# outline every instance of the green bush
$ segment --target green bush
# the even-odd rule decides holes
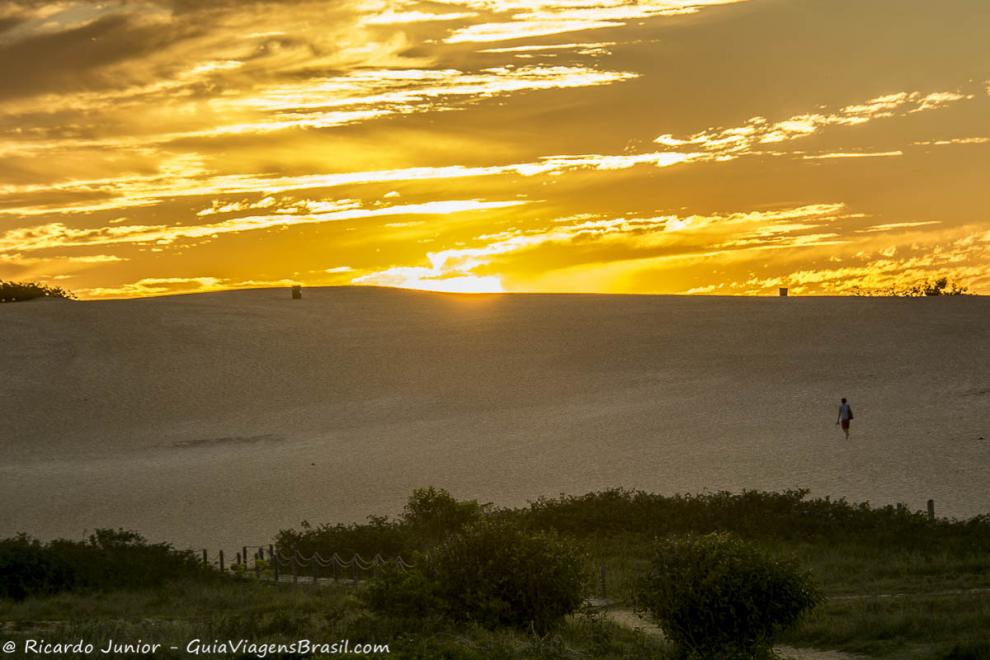
[[[159,585],[169,580],[187,576],[201,576],[206,570],[191,552],[177,551],[167,544],[149,544],[138,534],[124,530],[99,529],[85,541],[54,540],[45,544],[23,535],[0,541],[0,597],[21,600],[29,596],[67,591],[94,591],[121,588],[136,588]]]
[[[415,489],[406,504],[401,519],[422,542],[429,545],[437,542],[449,535],[458,532],[467,525],[480,519],[487,508],[474,500],[457,501],[447,490],[431,488]]]
[[[34,283],[22,283],[0,280],[0,303],[24,301],[38,298],[47,297],[67,299],[74,299],[75,295],[65,289]]]
[[[424,557],[418,557],[416,568],[404,570],[391,564],[384,566],[376,576],[370,580],[363,594],[364,600],[370,608],[382,614],[403,619],[419,619],[442,615],[444,611],[444,604],[440,597],[437,582],[423,567]]]
[[[74,573],[68,564],[48,550],[39,542],[22,534],[16,537],[0,540],[0,597],[20,601],[31,595],[44,595],[70,590],[76,582]]]
[[[819,597],[808,576],[800,572],[792,563],[771,558],[757,548],[729,534],[716,533],[708,535],[673,538],[659,542],[647,573],[639,581],[636,591],[637,607],[655,618],[682,657],[713,658],[754,658],[770,656],[774,636],[797,621],[802,614],[815,606]]]
[[[427,575],[436,581],[438,596],[443,602],[447,615],[456,620],[469,620],[491,628],[506,626],[534,629],[541,634],[552,628],[566,615],[572,612],[581,604],[584,581],[584,564],[574,548],[554,533],[525,531],[509,523],[484,520],[466,528],[443,543],[435,550]]]

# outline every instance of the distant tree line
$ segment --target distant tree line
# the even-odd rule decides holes
[[[37,283],[25,283],[0,280],[0,303],[24,301],[43,297],[66,299],[76,299],[75,294],[60,287],[55,287]]]
[[[968,288],[951,281],[946,277],[941,277],[933,281],[926,280],[911,286],[898,286],[894,285],[884,288],[868,288],[856,286],[852,290],[854,295],[861,296],[926,297],[949,296],[969,295]]]

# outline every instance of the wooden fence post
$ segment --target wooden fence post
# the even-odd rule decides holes
[[[270,557],[273,568],[274,580],[275,584],[279,582],[279,561],[274,549],[274,546],[270,545],[269,548]]]
[[[209,566],[207,549],[204,548],[202,551],[202,559],[204,567],[208,567]]]
[[[930,498],[927,502],[927,507],[928,517],[930,521],[935,521],[935,515],[934,500]]]
[[[219,552],[219,569],[222,574],[225,570],[224,557],[224,553],[222,549]]]

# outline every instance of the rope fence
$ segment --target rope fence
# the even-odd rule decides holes
[[[214,554],[204,549],[200,553],[205,567],[242,577],[284,583],[326,585],[342,582],[353,584],[361,580],[377,576],[383,567],[391,565],[402,571],[414,570],[418,565],[408,561],[401,556],[387,558],[379,554],[366,558],[356,553],[347,558],[336,552],[328,556],[315,551],[308,555],[297,550],[287,551],[269,546],[242,546],[241,550],[235,553],[231,562],[222,549]],[[608,584],[614,577],[610,576],[605,559],[595,559],[590,585],[592,594],[586,602],[593,607],[607,607],[611,602]],[[426,554],[423,561],[430,562],[430,555]]]
[[[329,557],[315,551],[308,556],[297,550],[285,552],[271,545],[265,546],[243,546],[231,559],[221,550],[214,555],[204,549],[200,552],[203,565],[226,573],[275,581],[291,581],[295,583],[307,580],[315,584],[321,582],[347,580],[355,582],[378,574],[382,567],[392,565],[404,572],[417,566],[400,556],[392,558],[386,558],[379,554],[367,559],[356,553],[347,558],[335,552]]]

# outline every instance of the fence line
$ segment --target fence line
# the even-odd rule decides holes
[[[308,556],[296,549],[285,553],[272,545],[264,546],[242,546],[231,563],[221,549],[214,556],[204,548],[201,553],[203,566],[213,567],[224,573],[229,572],[241,575],[253,574],[257,579],[270,579],[277,582],[290,579],[293,583],[308,578],[314,583],[329,579],[336,581],[343,579],[355,581],[377,574],[382,567],[392,565],[403,571],[415,568],[416,564],[405,560],[402,556],[387,559],[378,553],[369,559],[355,553],[348,559],[336,552],[327,557],[316,551]]]
[[[307,582],[314,584],[344,581],[355,582],[377,575],[381,567],[393,565],[402,572],[417,568],[418,564],[408,561],[399,555],[389,559],[377,553],[369,559],[355,553],[348,559],[336,552],[327,557],[316,550],[308,556],[296,549],[284,552],[273,545],[263,546],[242,546],[241,551],[236,553],[234,562],[227,566],[223,549],[212,556],[206,549],[202,550],[203,565],[246,577],[251,575],[260,580],[269,580],[275,582]],[[610,602],[608,584],[610,580],[607,564],[602,558],[594,561],[596,571],[592,578],[595,595],[588,601],[597,606]],[[430,556],[428,552],[423,557],[423,561],[430,562]],[[249,554],[249,548],[256,551]]]

